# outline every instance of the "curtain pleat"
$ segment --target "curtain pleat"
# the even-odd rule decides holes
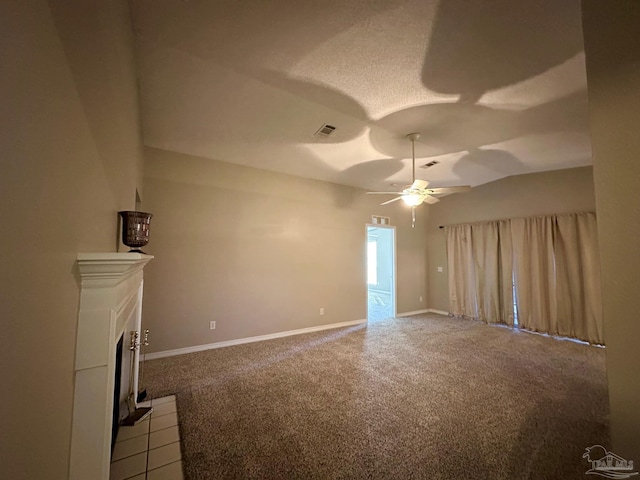
[[[500,269],[499,284],[500,298],[499,302],[500,308],[500,315],[498,321],[499,322],[513,327],[515,318],[514,305],[515,301],[513,291],[514,293],[513,284],[514,280],[513,269],[513,249],[510,222],[507,220],[497,222],[498,228],[498,235],[500,258]]]
[[[597,344],[604,344],[596,218],[594,213],[575,214],[525,218],[445,227],[448,260],[450,312],[455,315],[479,319],[489,323],[501,323],[513,326],[516,306],[519,327],[535,331],[576,338]]]

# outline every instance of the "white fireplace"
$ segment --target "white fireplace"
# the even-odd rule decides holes
[[[143,268],[154,256],[137,253],[87,253],[78,255],[77,260],[81,278],[81,291],[75,361],[75,382],[70,467],[70,480],[109,480],[116,363],[116,349],[119,339],[124,335],[124,352],[129,352],[131,331],[140,331],[141,321],[143,282]],[[134,378],[126,381],[126,386],[131,380],[136,398],[138,390],[138,350],[133,350]]]

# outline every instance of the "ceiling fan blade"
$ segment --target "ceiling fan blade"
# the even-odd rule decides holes
[[[432,195],[435,194],[442,194],[457,193],[466,192],[471,190],[471,186],[454,186],[456,187],[451,187],[435,188],[427,189],[427,192]]]
[[[366,192],[366,194],[389,195],[399,195],[403,193],[404,192]]]
[[[428,181],[419,179],[415,179],[412,184],[410,188],[412,189],[416,189],[421,190],[427,187],[429,183]]]
[[[395,198],[382,203],[379,205],[386,205],[388,204],[396,201],[402,199],[402,196],[399,196]]]
[[[433,204],[438,203],[440,200],[437,198],[430,195],[425,195],[424,200],[423,198],[424,203]]]

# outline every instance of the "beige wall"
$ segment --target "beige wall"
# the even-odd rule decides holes
[[[152,331],[150,352],[167,350],[366,318],[366,224],[373,214],[390,216],[393,225],[397,225],[398,291],[398,312],[424,309],[426,285],[425,272],[426,254],[424,209],[420,210],[416,229],[410,228],[410,211],[399,204],[380,207],[380,197],[371,197],[356,189],[153,149],[146,149],[144,209],[154,214],[151,226],[151,241],[145,250],[157,257],[146,269],[143,324]],[[216,331],[209,330],[209,321],[217,321]],[[325,316],[318,315],[320,307],[325,308]]]
[[[428,240],[428,272],[429,308],[445,311],[449,311],[447,269],[444,229],[439,229],[439,225],[446,225],[499,219],[524,217],[537,215],[595,210],[595,203],[592,170],[591,166],[523,175],[510,177],[477,187],[467,193],[457,194],[446,197],[439,203],[429,207]],[[443,267],[443,273],[436,272],[438,265]]]
[[[34,1],[0,1],[0,40],[2,109],[0,131],[0,204],[1,236],[0,366],[3,388],[0,421],[0,477],[14,480],[67,479],[68,471],[73,391],[73,369],[79,294],[75,257],[78,252],[116,250],[117,209],[134,207],[135,186],[139,181],[142,163],[130,26],[127,1],[102,1],[99,8],[84,0]]]
[[[637,29],[640,24],[640,6],[637,0],[621,0],[612,4],[595,0],[584,0],[583,15],[592,143],[594,155],[594,173],[596,193],[602,273],[604,322],[613,444],[610,448],[617,454],[634,461],[637,470],[640,463],[640,195],[640,86],[640,36]]]

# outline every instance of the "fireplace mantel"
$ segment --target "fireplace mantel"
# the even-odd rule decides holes
[[[81,253],[76,257],[81,278],[81,289],[75,361],[75,382],[70,467],[70,479],[87,479],[108,480],[110,459],[114,387],[116,345],[122,335],[131,331],[140,331],[141,322],[143,279],[143,268],[154,256],[137,253]],[[137,393],[137,357],[132,385]],[[125,336],[125,351],[129,347],[127,334]]]
[[[77,257],[78,264],[83,283],[89,284],[95,281],[101,281],[118,283],[128,276],[142,269],[154,256],[138,253],[79,253]]]

